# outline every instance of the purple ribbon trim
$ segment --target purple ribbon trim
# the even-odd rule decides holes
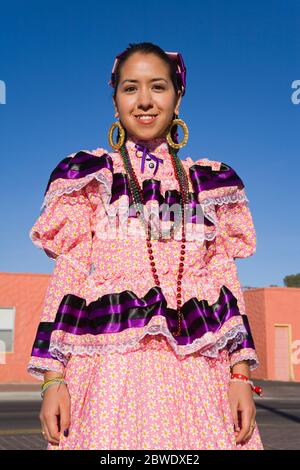
[[[145,179],[142,183],[142,187],[144,202],[153,201],[157,201],[161,209],[159,213],[160,220],[165,221],[169,220],[174,221],[174,211],[170,210],[173,204],[180,204],[181,198],[180,194],[178,190],[165,190],[165,197],[161,193],[161,181],[153,178]],[[114,202],[124,195],[127,195],[129,199],[129,217],[137,217],[136,212],[132,204],[133,204],[132,198],[129,189],[127,175],[123,173],[114,173],[112,187],[112,196],[110,200],[110,204]],[[189,192],[189,210],[187,213],[187,217],[186,221],[189,223],[200,223],[204,220],[205,224],[209,226],[214,224],[203,215],[202,209],[197,200],[196,194],[192,192]],[[199,212],[196,211],[197,207]]]
[[[156,286],[149,289],[145,296],[140,298],[132,291],[126,290],[119,293],[105,294],[95,301],[87,305],[85,299],[72,294],[65,295],[60,304],[54,322],[40,322],[31,355],[52,358],[48,350],[52,331],[61,330],[78,336],[89,334],[93,335],[117,333],[132,327],[142,328],[148,324],[153,316],[160,315],[165,317],[169,329],[172,334],[177,327],[177,314],[175,309],[169,307],[160,287]],[[220,290],[219,299],[210,306],[206,300],[199,300],[194,297],[185,302],[182,307],[183,317],[181,336],[175,338],[178,345],[188,345],[208,332],[215,333],[228,321],[235,316],[241,316],[248,335],[243,338],[243,347],[254,348],[254,344],[249,325],[246,315],[241,315],[237,304],[237,299],[229,289],[223,285]]]
[[[56,167],[51,174],[44,194],[46,194],[49,188],[50,184],[54,181],[59,178],[71,180],[79,179],[105,168],[109,169],[113,174],[113,166],[112,157],[108,154],[104,154],[99,157],[88,153],[83,151],[79,151],[74,157],[67,157],[60,162]]]
[[[189,170],[190,171],[190,175],[194,190],[197,195],[202,191],[214,189],[221,187],[236,186],[242,188],[244,187],[243,181],[241,179],[233,169],[226,164],[222,163],[220,170],[213,170],[210,166],[192,165]]]
[[[105,168],[111,171],[112,175],[112,192],[110,203],[114,202],[123,195],[127,195],[129,199],[130,210],[129,217],[136,217],[136,212],[134,208],[126,173],[114,173],[112,157],[108,154],[104,154],[99,157],[80,150],[74,157],[68,157],[62,160],[53,171],[50,176],[45,193],[46,194],[51,183],[59,178],[76,180]],[[215,189],[219,187],[230,186],[244,187],[243,182],[233,169],[223,162],[219,171],[214,170],[209,166],[194,165],[189,168],[190,176],[194,192],[189,192],[190,208],[187,217],[187,222],[192,223],[201,223],[203,216],[199,218],[196,214],[196,210],[198,203],[197,197],[200,191],[211,189]],[[143,180],[142,186],[143,194],[145,203],[151,200],[156,200],[160,205],[164,204],[166,205],[159,215],[160,220],[169,220],[174,221],[174,213],[166,208],[167,204],[170,206],[175,203],[180,203],[180,195],[178,190],[167,190],[164,197],[161,193],[161,182],[153,178]],[[147,153],[147,148],[139,144],[135,146],[143,150],[143,163],[147,154],[156,159],[155,175],[160,160],[163,164],[163,160],[159,159],[155,156]],[[205,225],[210,226],[214,224],[208,218],[204,216]]]
[[[111,202],[113,202],[121,196],[125,194],[129,195],[129,188],[126,173],[114,173],[113,168],[113,162],[112,158],[109,154],[105,154],[99,157],[80,150],[74,157],[68,157],[62,160],[53,171],[50,176],[45,193],[47,192],[51,183],[59,178],[76,180],[105,168],[110,170],[113,175],[112,195]],[[219,188],[217,187],[235,186],[240,188],[244,187],[243,181],[229,165],[222,163],[220,170],[212,170],[211,166],[192,165],[189,169],[190,176],[196,197],[201,191]],[[164,199],[160,192],[160,181],[152,178],[143,181],[143,189],[146,202],[151,199],[159,201]],[[142,171],[144,171],[144,164],[146,155],[149,155],[152,159],[156,161],[156,168],[154,174],[156,173],[159,163],[164,161],[154,155],[150,154],[145,147],[138,144],[136,147],[143,151],[142,166]]]

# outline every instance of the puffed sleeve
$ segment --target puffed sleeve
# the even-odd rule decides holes
[[[252,334],[249,320],[246,310],[242,287],[239,279],[235,262],[235,258],[245,258],[254,254],[256,250],[256,233],[250,208],[243,181],[233,168],[226,163],[211,161],[204,159],[197,162],[193,168],[191,174],[194,188],[206,218],[209,222],[205,238],[208,240],[207,261],[209,268],[209,274],[214,284],[219,289],[223,284],[229,289],[237,300],[237,304],[242,317],[245,330],[243,337],[231,344],[229,355],[231,367],[238,362],[245,360],[249,363],[251,370],[258,367],[259,363]]]
[[[218,243],[222,243],[229,259],[244,258],[251,256],[256,252],[256,232],[250,207],[248,197],[243,200],[235,202],[228,202],[217,206],[216,211],[218,223]],[[246,310],[243,291],[238,276],[236,268],[231,270],[234,284],[234,292],[242,311],[245,325],[247,332],[247,337],[229,354],[231,367],[235,364],[246,359],[251,369],[258,367],[259,363],[251,330],[250,322]]]
[[[103,197],[110,184],[109,173],[105,173],[102,159],[95,160],[95,156],[80,152],[63,159],[51,174],[46,191],[41,213],[30,230],[30,240],[56,262],[48,284],[27,369],[28,373],[39,380],[43,380],[44,371],[52,370],[63,374],[69,358],[65,355],[60,355],[57,349],[49,348],[51,335],[54,327],[57,311],[62,298],[68,294],[83,296],[83,286],[91,270],[91,261],[93,230],[93,218],[95,210],[97,196]]]
[[[217,206],[217,216],[219,224],[219,237],[222,237],[228,256],[232,258],[245,258],[254,254],[256,250],[256,231],[254,226],[253,219],[249,205],[249,201],[245,199],[245,200],[237,202],[230,202]]]

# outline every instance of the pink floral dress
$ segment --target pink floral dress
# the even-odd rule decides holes
[[[101,148],[77,152],[63,159],[52,172],[46,190],[41,213],[30,232],[31,241],[55,261],[55,266],[49,283],[28,366],[28,372],[42,381],[44,371],[51,370],[65,374],[71,399],[71,421],[68,438],[62,434],[58,446],[48,444],[48,449],[258,449],[263,448],[257,425],[250,440],[244,444],[236,445],[228,394],[230,367],[241,360],[248,360],[251,370],[259,366],[234,259],[252,256],[256,247],[256,235],[242,180],[228,164],[204,158],[196,161],[188,157],[181,161],[189,177],[190,212],[186,220],[186,249],[182,287],[182,311],[184,315],[180,337],[172,334],[177,327],[177,273],[180,254],[181,228],[164,240],[152,239],[152,245],[161,286],[155,286],[148,256],[145,233],[135,211],[131,208],[126,218],[124,208],[131,206],[132,199],[121,155]],[[165,230],[173,224],[172,216],[165,216],[172,204],[180,201],[180,192],[165,137],[147,141],[144,151],[135,136],[128,136],[126,145],[130,159],[143,190],[145,210],[157,210],[156,223]]]

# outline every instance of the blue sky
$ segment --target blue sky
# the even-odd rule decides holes
[[[283,276],[300,272],[299,221],[299,182],[300,170],[299,141],[300,105],[292,102],[292,82],[300,79],[300,2],[296,0],[244,1],[223,0],[126,2],[102,2],[94,0],[76,1],[34,1],[27,0],[1,3],[0,54],[0,79],[6,83],[6,104],[0,106],[0,151],[2,171],[1,198],[1,247],[0,270],[11,272],[52,272],[55,263],[31,243],[28,233],[39,213],[44,191],[51,171],[62,158],[78,150],[103,147],[111,151],[107,139],[108,128],[115,119],[111,99],[112,89],[107,85],[115,55],[133,42],[150,41],[169,51],[176,50],[182,52],[187,68],[187,89],[179,113],[189,127],[189,143],[180,152],[182,158],[189,156],[196,159],[205,157],[227,163],[235,169],[244,181],[257,233],[257,252],[251,258],[236,260],[242,284],[254,286],[283,285]]]

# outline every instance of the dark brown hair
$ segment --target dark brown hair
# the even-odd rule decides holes
[[[180,88],[178,82],[176,70],[176,66],[174,62],[159,46],[149,42],[144,42],[135,44],[130,43],[129,46],[125,50],[122,56],[118,60],[118,61],[114,76],[112,79],[114,88],[113,97],[116,98],[118,84],[119,84],[122,66],[127,59],[137,52],[147,54],[154,54],[165,62],[168,66],[171,80],[173,84],[176,96],[178,91]]]

